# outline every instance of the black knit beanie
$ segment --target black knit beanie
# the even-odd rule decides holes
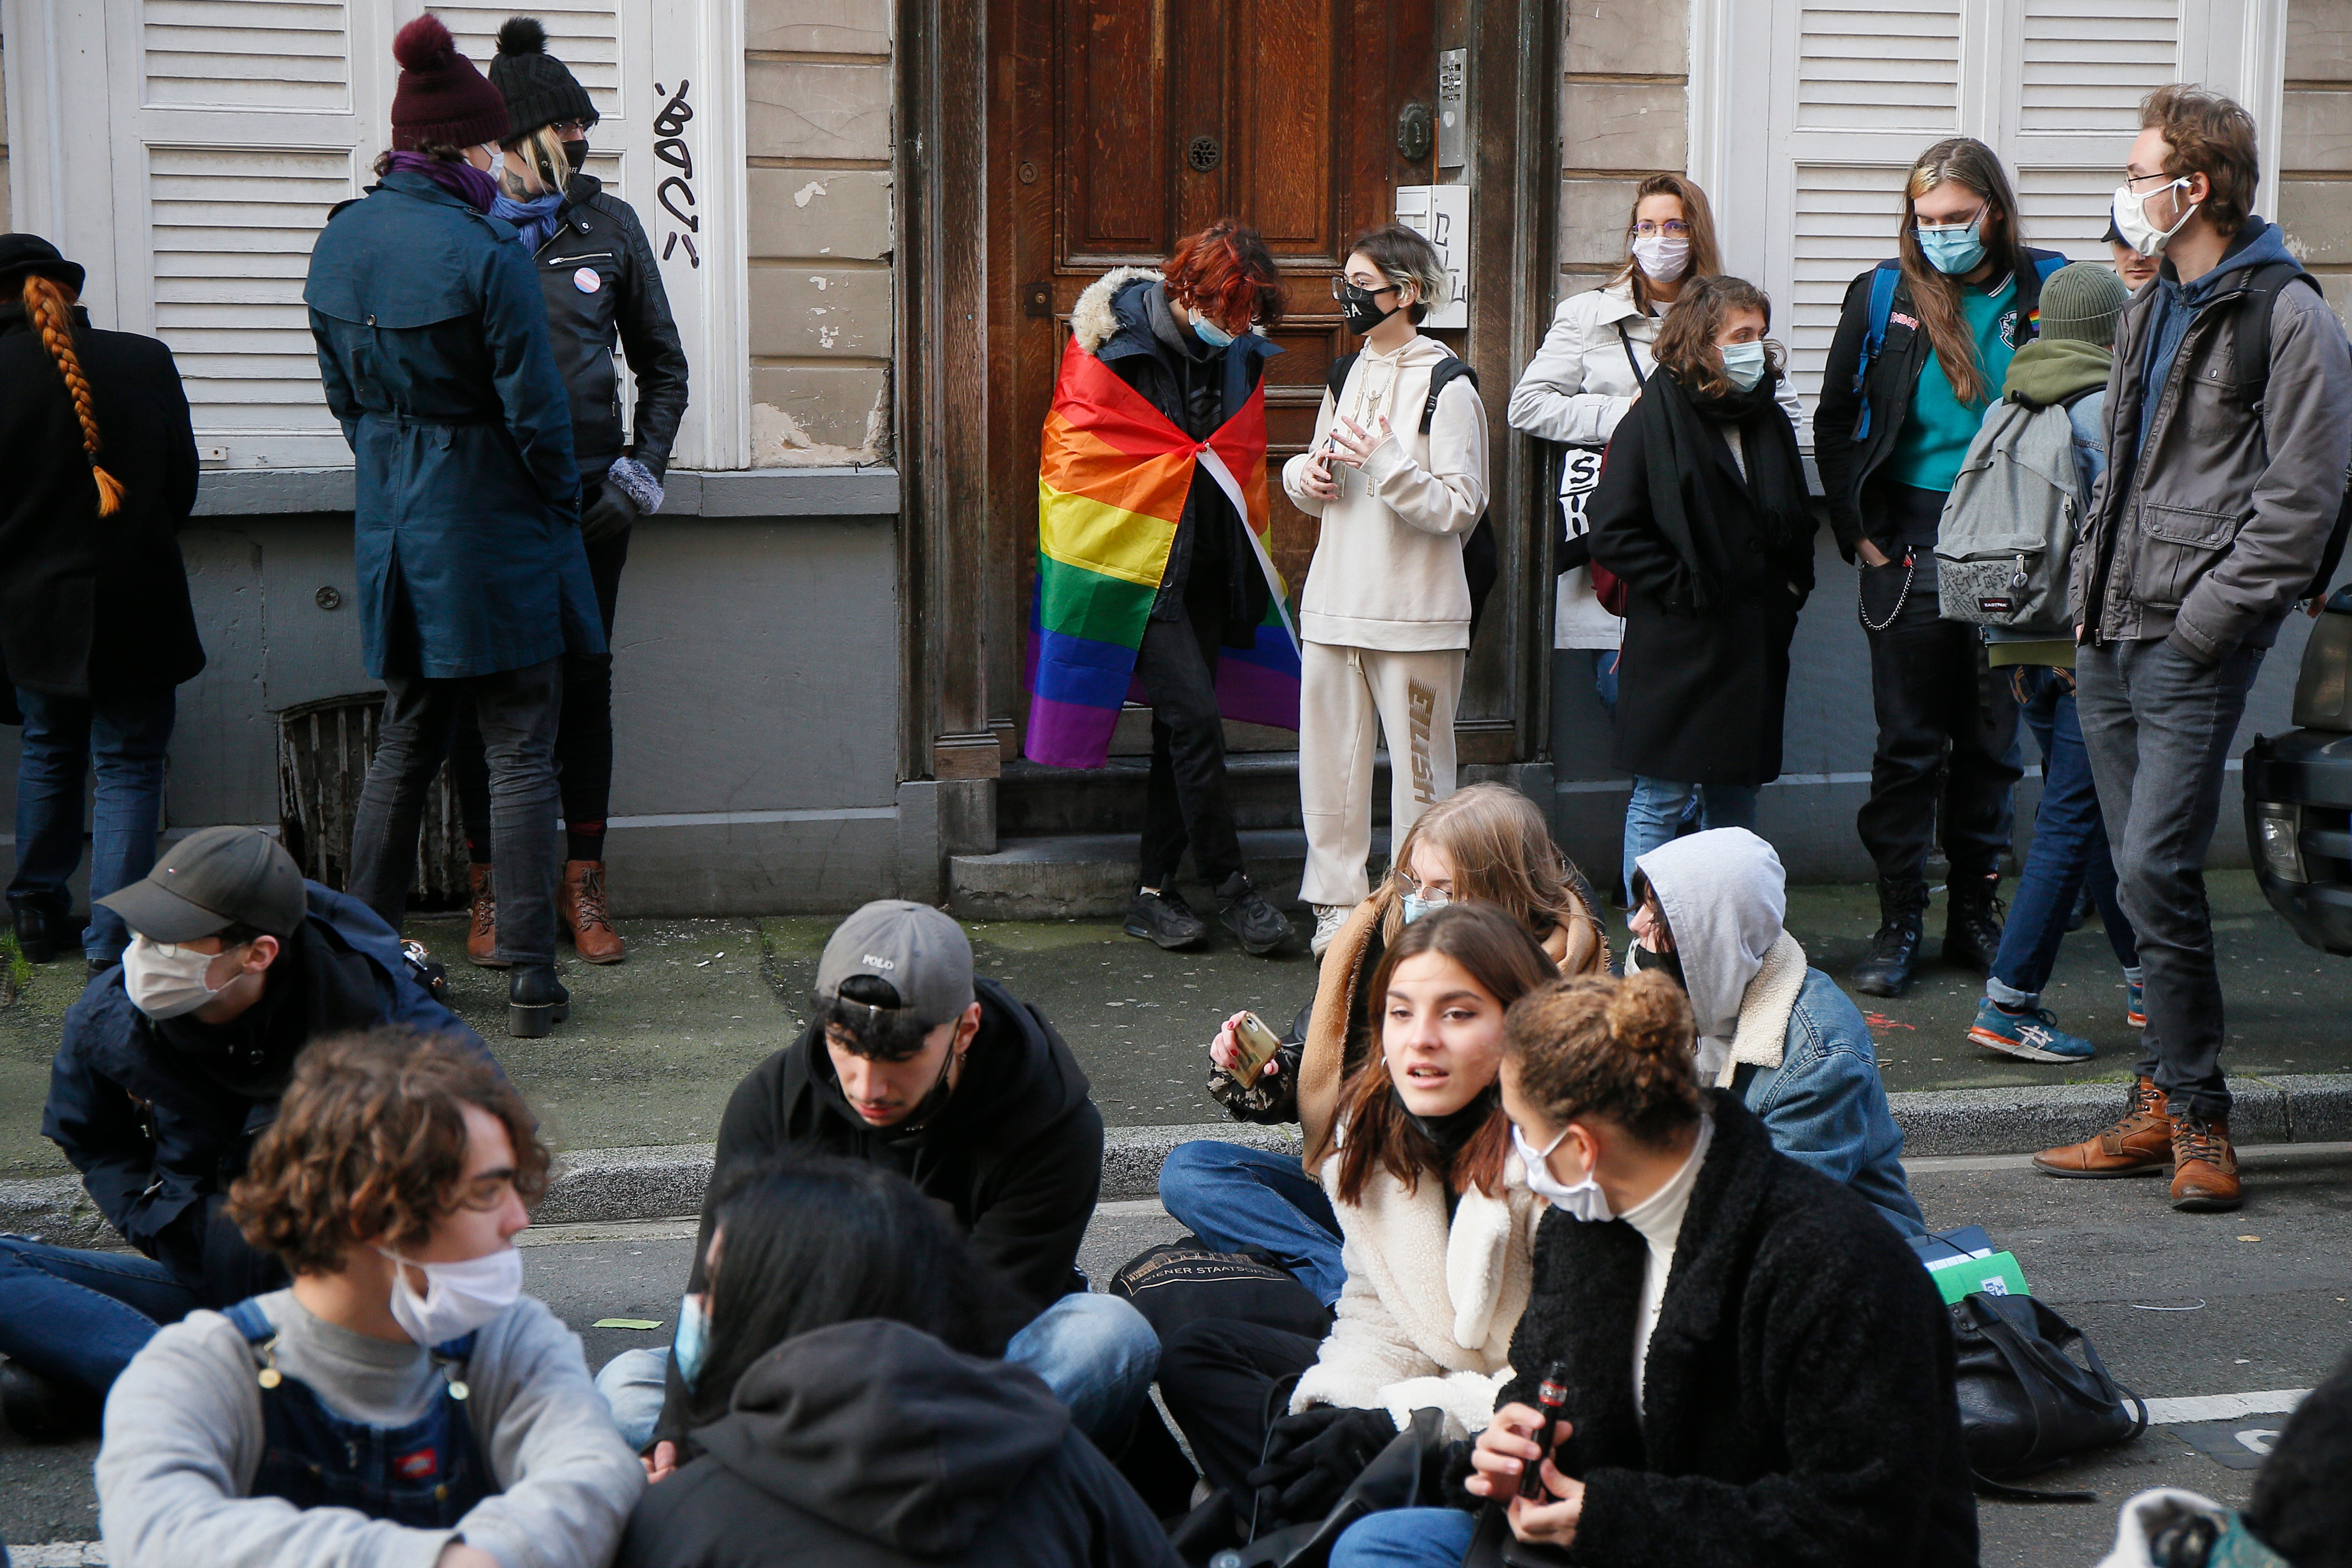
[[[547,37],[543,25],[534,16],[511,16],[499,30],[497,54],[488,67],[488,79],[502,93],[510,117],[505,141],[513,142],[551,123],[575,120],[593,123],[600,117],[585,89],[563,63],[546,52]]]

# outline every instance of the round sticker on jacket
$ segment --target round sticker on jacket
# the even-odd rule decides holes
[[[573,280],[578,289],[583,293],[593,294],[601,288],[601,277],[594,268],[582,266],[573,275]]]

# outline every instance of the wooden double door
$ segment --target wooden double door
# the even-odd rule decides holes
[[[1391,216],[1395,187],[1434,178],[1425,115],[1434,97],[1433,0],[991,0],[988,198],[989,547],[985,553],[989,722],[1013,757],[1027,710],[1022,675],[1034,569],[1038,440],[1074,304],[1084,289],[1114,267],[1157,267],[1181,237],[1229,215],[1261,231],[1283,274],[1286,310],[1266,377],[1272,466],[1306,447],[1329,364],[1353,348],[1328,288],[1352,234]],[[1302,584],[1317,540],[1317,521],[1293,509],[1270,474],[1276,561],[1295,595]]]

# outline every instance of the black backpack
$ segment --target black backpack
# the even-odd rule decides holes
[[[1489,511],[1484,512],[1464,542],[1463,561],[1471,604],[1470,638],[1474,646],[1486,602],[1499,575],[1498,552]],[[1449,356],[1432,369],[1429,393],[1420,418],[1419,432],[1425,436],[1430,432],[1439,398],[1445,387],[1457,378],[1467,378],[1475,389],[1480,384],[1475,369],[1457,357]],[[1327,376],[1327,389],[1336,408],[1347,376],[1360,355],[1355,353],[1335,359]]]
[[[2240,309],[2252,312],[2245,330],[2238,332],[2235,347],[2237,380],[2249,391],[2253,406],[2260,408],[2267,390],[2273,305],[2278,291],[2300,279],[2325,302],[2326,295],[2318,281],[2295,261],[2276,261],[2257,268],[2251,274]],[[2347,473],[2347,485],[2315,574],[2298,600],[2325,599],[2344,554],[2352,527],[2352,473]]]

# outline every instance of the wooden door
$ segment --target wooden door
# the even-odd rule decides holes
[[[1395,185],[1432,178],[1431,163],[1402,156],[1397,132],[1401,111],[1433,98],[1433,0],[992,0],[989,204],[990,381],[989,715],[1012,757],[1027,707],[1023,678],[1034,552],[1037,445],[1073,305],[1082,289],[1114,267],[1157,267],[1181,237],[1229,215],[1260,229],[1285,275],[1286,317],[1272,337],[1286,352],[1267,362],[1270,459],[1274,468],[1307,444],[1328,364],[1352,348],[1328,286],[1354,232],[1390,216]],[[1296,595],[1314,549],[1317,523],[1292,507],[1270,474],[1276,563]]]

